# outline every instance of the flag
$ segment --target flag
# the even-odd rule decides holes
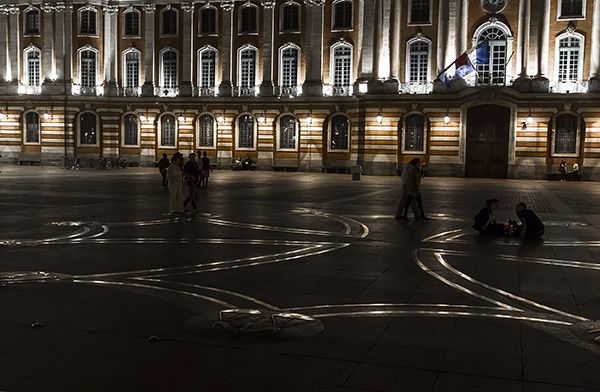
[[[467,52],[462,53],[455,61],[438,75],[438,79],[448,86],[450,86],[453,81],[462,79],[473,72],[476,72],[475,66],[478,64],[485,64],[489,63],[489,55],[490,49],[488,41],[483,41],[474,48]],[[470,55],[475,51],[475,57],[470,59]]]

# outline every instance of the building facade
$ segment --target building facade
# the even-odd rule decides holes
[[[600,0],[276,0],[218,1],[114,0],[60,1],[14,0],[0,5],[0,153],[4,160],[24,160],[59,164],[74,157],[120,157],[149,166],[163,153],[205,151],[221,166],[226,167],[237,157],[253,157],[261,168],[308,171],[343,170],[358,164],[365,173],[394,174],[397,168],[414,157],[422,158],[431,174],[480,177],[541,178],[557,170],[559,161],[578,162],[588,176],[600,175],[600,47]],[[435,80],[438,74],[463,53],[487,40],[490,59],[476,65],[476,72],[448,85]]]

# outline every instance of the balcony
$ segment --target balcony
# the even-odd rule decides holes
[[[329,85],[325,85],[323,88],[323,94],[327,96],[351,96],[353,92],[353,88],[351,85],[343,86],[338,85],[334,86]]]
[[[210,87],[197,87],[195,92],[197,96],[202,97],[214,97],[218,95],[218,88],[214,86]]]
[[[155,95],[159,96],[160,97],[177,97],[179,94],[179,88],[177,87],[167,87],[161,86],[155,88]]]
[[[433,89],[433,82],[427,82],[425,83],[407,83],[399,85],[399,92],[402,94],[428,94],[432,93]]]
[[[555,93],[561,93],[565,94],[574,93],[584,93],[588,91],[588,81],[566,81],[564,82],[555,82],[550,85],[550,92]]]
[[[258,86],[244,87],[238,86],[236,89],[235,94],[241,97],[254,97],[258,95]]]
[[[126,87],[122,89],[122,96],[127,97],[139,97],[141,94],[141,88],[139,87]]]
[[[72,87],[72,94],[74,95],[89,96],[96,96],[103,95],[103,91],[104,91],[102,86],[83,86],[79,84],[73,84]]]
[[[300,96],[302,92],[302,90],[301,86],[280,86],[282,87],[277,87],[277,96],[282,97],[287,97],[291,98]]]
[[[19,85],[18,88],[18,94],[23,95],[41,95],[42,90],[41,86],[40,86]]]

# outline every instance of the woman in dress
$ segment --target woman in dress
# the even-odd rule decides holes
[[[170,214],[181,214],[185,213],[183,201],[183,178],[182,180],[183,173],[181,169],[180,154],[175,153],[172,158],[170,165],[167,170],[167,181],[169,189],[169,210]]]

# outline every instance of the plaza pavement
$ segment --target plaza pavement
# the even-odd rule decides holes
[[[567,392],[600,391],[600,308],[600,184],[445,178],[424,178],[424,203],[433,220],[427,223],[401,223],[392,218],[400,195],[399,177],[366,177],[353,183],[348,175],[214,171],[209,189],[200,193],[201,213],[173,219],[167,215],[167,192],[160,188],[156,169],[92,170],[71,171],[45,167],[1,166],[0,182],[0,391],[318,391],[436,391]],[[547,222],[544,243],[523,244],[515,240],[482,241],[471,233],[471,218],[489,197],[501,199],[500,217],[510,219],[513,204],[523,200]]]

